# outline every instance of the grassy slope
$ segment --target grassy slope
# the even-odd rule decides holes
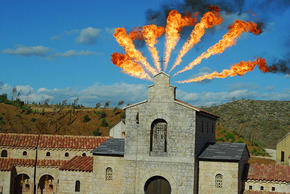
[[[218,124],[232,131],[242,135],[251,142],[258,142],[263,146],[269,148],[275,149],[277,141],[287,133],[290,132],[290,101],[267,101],[245,100],[239,100],[217,106],[213,106],[205,109],[220,116]]]

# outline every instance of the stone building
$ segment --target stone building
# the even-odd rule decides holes
[[[278,141],[276,148],[276,162],[279,164],[290,165],[290,132],[287,134]]]
[[[176,88],[170,85],[170,77],[162,72],[154,76],[154,84],[149,87],[147,100],[125,107],[126,114],[124,138],[32,135],[0,134],[0,149],[1,153],[0,166],[0,187],[3,193],[32,193],[34,184],[38,193],[58,193],[69,194],[73,193],[126,194],[157,194],[224,193],[239,193],[256,191],[256,186],[250,189],[251,180],[264,185],[263,180],[253,178],[253,167],[248,165],[249,153],[246,144],[238,143],[215,143],[215,124],[218,117],[213,114],[176,99],[175,93]],[[289,188],[290,177],[279,174],[272,181],[281,180],[285,187],[281,187],[281,191]],[[283,169],[288,172],[290,168]],[[280,189],[276,186],[278,193]]]

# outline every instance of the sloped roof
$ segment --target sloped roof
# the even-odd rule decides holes
[[[100,145],[102,143],[106,141],[109,137],[105,137],[83,136],[59,135],[38,135],[26,134],[4,133],[0,133],[0,146],[18,147],[33,148],[37,147],[42,148],[52,148],[75,149],[93,149]]]
[[[220,117],[214,114],[199,108],[191,105],[187,103],[177,99],[175,99],[175,103],[176,102],[183,105],[193,109],[197,111],[202,112],[208,114],[217,118],[218,118]]]
[[[60,170],[76,171],[80,171],[91,172],[93,171],[93,157],[85,156],[75,156],[70,160],[60,167]]]
[[[6,146],[17,147],[21,147],[32,148],[37,146],[38,139],[39,135],[27,134],[23,134],[5,133],[0,133],[0,146]]]
[[[124,156],[124,147],[125,143],[124,139],[120,138],[112,138],[103,143],[98,147],[92,151],[93,155],[100,155],[117,156]]]
[[[247,179],[250,180],[254,180],[273,181],[277,181],[290,182],[290,166],[283,165],[279,165],[271,164],[273,165],[267,164],[268,165],[262,164],[250,164],[249,168],[248,177]]]
[[[15,166],[31,166],[31,167],[35,165],[35,160],[33,159],[24,159],[6,158],[0,158],[0,171],[9,171]],[[59,167],[63,165],[63,164],[68,161],[62,160],[38,160],[37,162],[37,166],[40,167]]]
[[[216,144],[211,144],[202,152],[198,158],[201,160],[206,160],[225,161],[240,161],[242,157],[243,152],[247,149],[246,144],[242,143],[214,143]]]

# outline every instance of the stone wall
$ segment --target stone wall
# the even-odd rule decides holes
[[[245,190],[248,191],[252,190],[252,191],[276,192],[279,193],[279,192],[283,193],[289,193],[290,189],[290,184],[286,182],[274,181],[265,181],[253,180],[249,180],[245,182]],[[261,190],[261,187],[263,187],[263,190]],[[273,187],[274,187],[274,191],[273,191]]]
[[[237,194],[238,192],[238,182],[239,177],[238,172],[239,164],[236,162],[229,162],[207,161],[199,161],[199,188],[198,193],[201,194],[207,194],[211,193],[218,194]],[[221,188],[217,188],[215,184],[215,178],[217,174],[221,174],[223,178],[222,179],[222,186]]]
[[[91,150],[86,149],[80,150],[82,149],[76,150],[78,149],[53,149],[45,148],[47,149],[39,148],[38,151],[38,160],[69,160],[73,158],[75,156],[82,156],[85,152],[86,156],[91,156]],[[47,152],[51,153],[50,154],[50,156],[46,156]],[[69,155],[67,158],[65,155],[65,153],[68,153]]]
[[[10,186],[11,172],[9,171],[0,171],[0,194],[1,194],[2,191],[2,194],[8,194],[10,191]]]
[[[28,159],[35,159],[36,149],[34,148],[22,148],[6,147],[0,147],[0,152],[1,154],[2,150],[7,150],[7,158],[11,158]],[[28,153],[26,154],[28,155],[24,155],[24,152]]]
[[[290,160],[289,162],[290,158],[290,133],[286,134],[277,144],[276,149],[276,162],[279,164],[283,164],[290,165]],[[281,152],[284,152],[284,161],[281,161]]]
[[[98,190],[94,190],[94,184],[93,180],[94,180],[93,172],[70,171],[65,171],[63,170],[59,172],[59,180],[58,193],[67,194],[79,193],[80,194],[86,194],[99,193]],[[75,192],[76,186],[76,181],[79,181],[80,183],[80,192]]]

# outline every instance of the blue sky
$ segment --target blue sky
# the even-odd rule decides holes
[[[184,2],[180,0],[169,1],[155,0],[138,1],[128,0],[98,0],[66,1],[0,0],[0,74],[1,88],[0,93],[11,93],[13,87],[20,91],[22,100],[41,102],[48,98],[52,104],[66,99],[70,102],[79,97],[79,103],[93,107],[98,102],[111,101],[112,106],[122,99],[127,103],[133,103],[146,98],[147,88],[152,82],[137,79],[126,75],[110,61],[112,53],[117,52],[124,53],[123,48],[119,46],[112,34],[117,27],[125,27],[128,31],[134,27],[154,23],[158,24],[164,22],[164,9],[176,9],[180,11],[191,10],[190,2],[201,2],[197,0],[188,0]],[[290,42],[289,34],[290,28],[290,3],[282,0],[262,0],[255,4],[251,0],[246,0],[239,4],[229,4],[224,8],[230,8],[231,12],[222,9],[224,4],[221,7],[221,13],[224,19],[222,24],[207,32],[199,44],[189,51],[176,71],[182,68],[219,40],[227,31],[227,27],[236,19],[247,21],[263,22],[263,33],[259,35],[244,33],[233,47],[226,49],[224,53],[213,56],[191,70],[172,78],[170,83],[178,87],[177,95],[179,99],[198,106],[224,103],[232,100],[232,97],[261,100],[290,100],[290,78],[289,69],[283,72],[275,72],[263,73],[256,69],[241,77],[239,76],[222,79],[215,79],[198,83],[178,84],[174,81],[187,79],[215,71],[219,72],[242,60],[254,60],[256,56],[265,58],[269,67],[279,60],[286,60],[286,67],[289,68]],[[187,34],[183,35],[176,48],[172,53],[169,68],[186,38]],[[138,48],[153,66],[152,61],[147,48],[143,46]],[[157,48],[162,56],[164,46],[164,35],[158,43]],[[153,13],[159,17],[148,18],[149,13]],[[221,4],[216,0],[208,1],[212,4]],[[203,11],[199,6],[193,11]]]

